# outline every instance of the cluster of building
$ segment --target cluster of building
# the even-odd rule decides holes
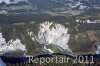
[[[4,3],[9,4],[17,3],[21,1],[28,1],[26,0],[0,0],[0,3],[6,2]]]

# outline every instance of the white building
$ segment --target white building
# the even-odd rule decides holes
[[[5,2],[7,4],[17,3],[21,1],[28,1],[26,0],[0,0],[0,3]]]

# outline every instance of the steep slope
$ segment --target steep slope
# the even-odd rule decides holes
[[[67,28],[64,26],[60,24],[55,23],[46,21],[47,22],[39,23],[41,24],[31,23],[14,23],[10,25],[6,25],[6,26],[4,25],[1,29],[0,37],[1,41],[0,42],[0,53],[3,54],[12,53],[7,55],[12,55],[13,53],[11,52],[16,52],[17,50],[17,52],[21,51],[23,54],[24,56],[24,54],[29,55],[38,55],[42,54],[55,53],[61,53],[71,55],[72,52],[71,49],[70,49],[68,44],[67,44],[70,38],[70,35],[68,33],[68,28]]]
[[[98,28],[98,30],[91,29],[91,30],[89,29],[83,30],[83,28],[88,27],[88,24],[83,26],[83,24],[78,27],[76,25],[74,28],[74,26],[70,28],[69,25],[68,27],[69,22],[64,24],[65,23],[61,24],[59,21],[58,23],[56,22],[45,21],[41,22],[36,22],[32,21],[34,22],[25,22],[27,23],[23,22],[17,23],[6,24],[2,24],[0,27],[0,54],[2,55],[19,56],[27,55],[31,55],[35,56],[43,54],[60,53],[71,55],[76,54],[94,54],[95,52],[95,42],[99,41],[100,39],[100,35],[99,37],[100,32]],[[73,28],[76,29],[74,32]],[[84,27],[80,28],[82,26]]]

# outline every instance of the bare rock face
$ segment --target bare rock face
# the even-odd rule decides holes
[[[71,49],[69,47],[68,42],[70,38],[70,34],[68,34],[68,28],[65,27],[65,26],[58,23],[50,22],[49,21],[45,21],[45,22],[37,24],[33,23],[35,24],[29,23],[30,24],[15,23],[11,25],[5,26],[8,28],[3,28],[1,29],[0,38],[0,54],[4,54],[5,52],[5,54],[11,52],[9,53],[19,51],[25,52],[26,56],[27,54],[38,55],[42,54],[55,53],[65,53],[63,54],[68,53],[66,54],[72,53]]]
[[[45,22],[35,23],[37,22],[32,23],[34,22],[24,23],[13,23],[8,25],[4,25],[0,27],[1,28],[0,31],[0,55],[9,55],[13,56],[12,55],[16,56],[31,55],[35,56],[43,54],[59,53],[71,55],[76,54],[91,54],[95,53],[96,50],[94,50],[95,48],[95,42],[99,40],[100,38],[98,34],[100,34],[99,30],[97,31],[91,30],[93,31],[87,31],[79,33],[71,34],[69,34],[69,30],[72,30],[66,26],[62,24],[48,21],[43,21]]]
[[[16,39],[16,40],[11,39],[8,43],[5,41],[5,37],[4,39],[1,32],[0,35],[0,54],[6,53],[7,52],[20,50],[22,51],[26,51],[26,49],[24,45],[20,42],[20,39]]]

